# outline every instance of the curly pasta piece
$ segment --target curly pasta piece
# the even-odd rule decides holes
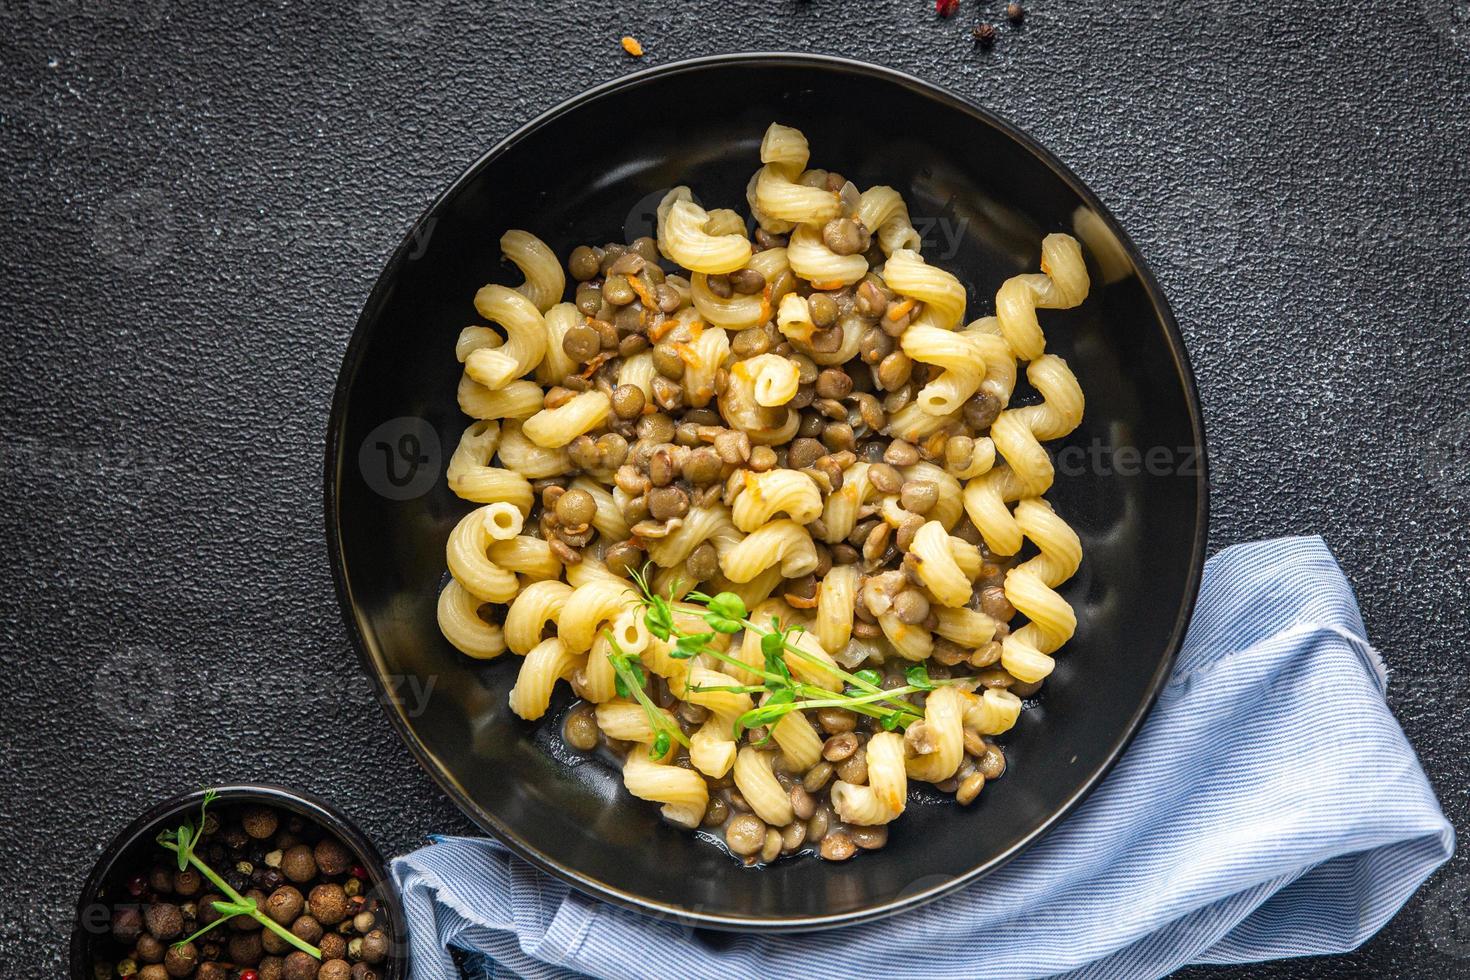
[[[578,436],[602,427],[611,411],[611,401],[606,393],[595,389],[577,394],[558,407],[539,411],[523,422],[522,431],[529,440],[544,449],[557,449],[567,445]]]
[[[1075,634],[1076,616],[1072,607],[1055,589],[1075,573],[1080,564],[1082,552],[1079,537],[1052,509],[1043,498],[1022,500],[1015,509],[1015,519],[1025,535],[1037,546],[1040,554],[1008,571],[1005,581],[1006,598],[1031,621],[1007,636],[1002,643],[1001,665],[1019,680],[1029,683],[1041,680],[1050,674],[1055,664],[1050,655]]]
[[[866,258],[861,254],[839,255],[831,251],[823,241],[819,226],[800,225],[792,232],[787,245],[787,257],[791,270],[797,275],[822,288],[832,289],[857,282],[867,274],[869,266]]]
[[[817,638],[823,648],[828,651],[840,652],[846,647],[851,636],[858,586],[859,574],[856,565],[841,565],[832,567],[819,583],[816,625]]]
[[[753,207],[770,221],[803,224],[821,224],[842,214],[840,195],[823,187],[816,187],[797,182],[798,171],[793,175],[794,167],[770,162],[757,171],[754,184]]]
[[[994,735],[1003,733],[1015,726],[1022,709],[1021,699],[1007,689],[987,688],[981,695],[967,694],[964,718],[964,725],[982,735]]]
[[[490,466],[489,462],[499,446],[501,437],[500,425],[492,421],[479,421],[466,428],[447,468],[447,482],[453,492],[461,498],[479,503],[502,502],[513,504],[524,515],[529,514],[534,500],[534,491],[525,476],[515,470]]]
[[[739,749],[734,766],[734,777],[735,785],[757,816],[772,826],[781,827],[792,822],[794,817],[790,796],[775,777],[773,770],[774,755],[749,746],[745,746]]]
[[[487,420],[508,418],[519,419],[527,418],[541,410],[545,393],[536,382],[515,380],[501,389],[489,389],[470,378],[468,374],[462,374],[457,391],[457,401],[462,412],[474,418]]]
[[[711,221],[710,213],[692,201],[692,196],[685,186],[671,190],[660,205],[657,235],[658,249],[667,258],[694,273],[714,274],[729,273],[744,267],[753,255],[752,246],[743,232],[720,234],[713,234],[707,229]]]
[[[883,277],[888,286],[900,295],[924,302],[924,319],[933,325],[948,330],[954,329],[962,320],[966,304],[966,289],[953,274],[925,262],[918,252],[910,249],[898,249],[891,254],[883,268]]]
[[[673,346],[686,365],[683,382],[686,399],[692,407],[705,407],[714,396],[716,374],[731,349],[725,329],[709,326],[702,326],[695,337],[687,344],[677,342]],[[681,317],[693,315],[680,312]]]
[[[665,568],[671,568],[684,561],[699,545],[720,533],[722,529],[732,527],[730,511],[717,503],[710,506],[692,508],[683,519],[683,523],[664,538],[647,540],[646,544],[649,557],[655,564]]]
[[[563,342],[567,333],[584,322],[584,317],[573,303],[557,303],[544,313],[547,335],[547,350],[542,362],[537,366],[535,375],[538,385],[547,386],[560,384],[570,375],[577,373],[579,366],[565,351]]]
[[[750,294],[733,293],[728,297],[717,296],[708,286],[708,276],[698,273],[692,275],[690,291],[693,307],[707,323],[726,329],[736,331],[763,324],[771,318],[772,303],[781,301],[772,295],[770,287],[789,267],[784,246],[756,252],[748,262],[746,267],[762,273],[769,285],[762,292]]]
[[[652,760],[649,747],[645,745],[637,745],[629,752],[624,764],[623,773],[624,784],[629,793],[638,798],[662,804],[661,813],[672,823],[690,829],[698,827],[708,805],[708,786],[704,777],[697,772],[677,766]]]
[[[777,513],[784,512],[797,524],[809,524],[823,513],[824,506],[819,488],[813,479],[805,473],[789,469],[772,469],[760,474],[747,470],[740,473],[743,488],[733,505],[732,515],[735,526],[743,532],[753,533],[768,523]]]
[[[923,721],[910,726],[910,732],[919,725],[925,726],[923,745],[929,750],[923,754],[906,756],[905,764],[908,776],[916,780],[934,783],[941,782],[954,775],[964,755],[963,720],[965,705],[962,692],[950,685],[933,690],[927,697],[924,708],[925,714]]]
[[[1014,276],[1004,282],[996,294],[996,313],[1002,333],[1019,358],[1030,361],[1042,356],[1045,340],[1036,315],[1037,308],[1066,309],[1077,306],[1086,298],[1090,283],[1080,245],[1069,234],[1053,233],[1044,237],[1042,244],[1041,273]]]
[[[624,609],[637,606],[637,594],[631,583],[618,579],[601,577],[576,587],[563,606],[559,621],[559,634],[573,652],[579,653],[588,650],[605,625],[612,623]]]
[[[868,785],[851,784],[841,780],[835,782],[831,791],[831,800],[839,818],[850,824],[870,826],[889,823],[903,812],[906,803],[907,783],[903,736],[893,732],[879,732],[869,739],[866,750]]]
[[[526,231],[511,230],[504,233],[499,242],[503,255],[517,266],[526,280],[517,290],[534,304],[544,314],[562,298],[566,284],[565,275],[555,254],[540,238]]]
[[[572,587],[560,581],[543,581],[528,585],[511,601],[505,617],[504,626],[506,643],[512,652],[523,655],[542,641],[542,633],[547,624],[556,622],[567,599],[573,592]]]
[[[799,372],[797,364],[790,359],[776,354],[765,353],[742,362],[753,377],[753,396],[757,404],[769,408],[779,407],[790,402],[797,392]]]
[[[926,522],[913,537],[909,553],[917,564],[917,573],[936,601],[942,606],[961,607],[970,600],[972,593],[972,582],[957,564],[950,536],[939,521],[930,520]]]
[[[509,705],[513,713],[526,720],[536,720],[544,715],[549,705],[551,694],[556,682],[571,675],[577,659],[559,638],[550,638],[542,642],[528,652],[521,665],[516,682],[509,695]]]
[[[540,364],[546,353],[547,330],[544,318],[536,305],[520,294],[503,286],[493,284],[482,287],[477,293],[474,300],[477,312],[483,317],[502,326],[507,332],[507,341],[499,348],[481,347],[470,352],[464,361],[466,371],[472,379],[491,389],[498,389],[523,376]]]
[[[689,759],[696,769],[713,779],[723,779],[730,771],[736,759],[737,744],[731,736],[731,725],[712,715],[690,736]]]
[[[826,529],[823,539],[828,545],[843,541],[852,532],[857,520],[857,513],[875,492],[868,479],[869,463],[858,461],[844,471],[842,487],[828,495],[822,514],[822,522]]]
[[[820,761],[824,742],[802,711],[792,711],[780,719],[771,729],[771,735],[780,748],[788,769],[798,772],[804,772]]]
[[[559,578],[563,566],[552,552],[548,543],[544,539],[522,534],[511,538],[496,541],[490,546],[489,555],[493,562],[523,577],[526,583]]]
[[[890,255],[901,249],[921,250],[921,238],[911,222],[907,207],[901,196],[891,187],[880,185],[869,188],[861,194],[858,209],[858,218],[865,226],[876,234],[881,248],[885,255]]]
[[[643,706],[636,702],[619,698],[596,703],[595,714],[598,727],[607,737],[624,741],[652,744],[657,735]],[[665,709],[657,709],[669,725],[677,726],[678,722],[674,715]]]
[[[798,578],[811,572],[817,567],[818,557],[810,535],[800,524],[787,518],[767,523],[720,556],[720,566],[726,577],[736,582],[749,582],[770,565],[778,565],[784,578]]]
[[[487,508],[482,507],[472,511],[460,520],[449,536],[446,546],[446,560],[451,575],[470,593],[485,602],[500,603],[509,602],[517,593],[519,584],[514,573],[494,563],[488,552],[492,540],[486,528]]]
[[[997,453],[1003,456],[1018,480],[1034,495],[1043,494],[1053,481],[1054,467],[1041,441],[1058,439],[1072,432],[1081,421],[1085,398],[1077,380],[1062,358],[1055,355],[1041,355],[1028,366],[1027,378],[1045,399],[1041,403],[1003,411],[991,426],[990,435]]]
[[[795,435],[800,423],[799,414],[785,406],[773,408],[760,405],[755,398],[755,377],[747,359],[735,362],[729,369],[726,390],[718,401],[718,409],[728,425],[745,432],[753,444],[778,445],[788,442]]]
[[[491,659],[506,651],[506,641],[501,627],[488,623],[478,615],[483,602],[465,589],[452,577],[440,594],[437,605],[437,618],[442,634],[461,652],[477,659]]]
[[[564,448],[549,448],[538,446],[524,434],[520,422],[508,420],[503,425],[499,453],[503,465],[529,479],[541,479],[566,474],[574,469],[570,456]]]

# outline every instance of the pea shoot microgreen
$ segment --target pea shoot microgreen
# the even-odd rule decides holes
[[[157,844],[176,853],[179,870],[185,870],[191,865],[213,884],[226,899],[212,902],[213,909],[219,913],[219,918],[173,945],[183,946],[238,916],[248,915],[293,946],[318,960],[322,958],[321,950],[302,939],[261,911],[256,900],[243,896],[201,859],[194,850],[205,832],[207,807],[218,797],[213,789],[207,791],[201,803],[197,825],[187,817],[177,830],[163,830],[156,837]]]
[[[774,616],[767,628],[751,621],[741,597],[725,591],[712,596],[696,591],[688,592],[684,601],[704,608],[698,615],[709,631],[689,633],[680,629],[671,598],[657,594],[645,574],[632,573],[644,611],[644,622],[652,635],[673,645],[669,657],[687,661],[701,655],[757,675],[760,684],[689,685],[690,691],[744,693],[760,697],[760,704],[736,718],[732,736],[738,741],[748,729],[768,728],[759,745],[770,740],[770,729],[792,711],[835,706],[875,718],[886,731],[901,730],[923,717],[923,709],[906,699],[908,694],[931,691],[941,685],[962,683],[970,678],[931,679],[925,666],[919,663],[905,670],[906,685],[884,690],[882,673],[868,668],[851,673],[803,648],[798,641],[804,629],[799,625],[785,626]],[[673,738],[687,747],[688,742],[642,692],[643,674],[636,658],[622,653],[614,642],[611,657],[620,682],[619,694],[627,687],[643,703],[656,733],[653,758],[661,758]],[[714,646],[716,634],[733,634],[745,629],[758,635],[763,664],[756,668]],[[844,686],[836,692],[793,676],[788,657],[795,657],[842,680]],[[677,584],[670,593],[678,594]]]

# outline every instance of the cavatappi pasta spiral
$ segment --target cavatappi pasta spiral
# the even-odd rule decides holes
[[[1063,588],[1082,562],[1081,540],[1043,497],[1057,476],[1045,444],[1069,435],[1083,419],[1083,389],[1063,358],[1047,352],[1041,312],[1074,307],[1088,296],[1089,276],[1078,242],[1058,232],[1040,242],[1039,269],[999,282],[992,312],[966,310],[976,281],[927,258],[904,197],[891,185],[860,189],[836,172],[810,168],[810,147],[801,131],[773,123],[745,196],[753,226],[732,208],[704,206],[682,185],[661,198],[655,238],[573,249],[563,262],[532,232],[506,230],[499,247],[524,281],[483,286],[472,298],[480,322],[457,329],[458,402],[469,421],[447,466],[447,486],[470,505],[449,534],[437,616],[442,635],[466,657],[515,661],[507,707],[526,721],[555,717],[569,746],[620,760],[625,788],[681,828],[705,830],[746,863],[811,851],[833,861],[882,845],[916,781],[969,802],[1006,768],[1000,737],[1016,725],[1078,624]],[[733,634],[708,630],[705,604],[717,593],[737,595],[748,617]],[[668,624],[650,619],[643,588],[668,597]],[[1022,366],[1033,397],[1012,401]],[[770,623],[789,633],[774,652],[767,645]],[[564,711],[555,692],[564,685],[578,700]],[[700,633],[693,657],[675,641]]]

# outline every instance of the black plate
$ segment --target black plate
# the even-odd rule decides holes
[[[326,460],[326,526],[344,616],[365,666],[387,695],[388,715],[420,760],[472,819],[530,861],[593,894],[626,905],[718,928],[801,929],[873,918],[923,903],[1001,864],[1061,818],[1105,773],[1140,724],[1167,675],[1189,617],[1203,564],[1207,501],[1201,417],[1182,342],[1167,303],[1120,228],[1074,175],[1017,129],[951,94],[896,72],[840,59],[794,54],[744,54],[694,60],[643,72],[590,91],[535,120],[490,151],[436,201],[392,258],[371,294],[346,354],[332,410]],[[1007,275],[1036,271],[1042,235],[1071,228],[1075,208],[1092,208],[1117,240],[1124,277],[1104,286],[1095,263],[1092,295],[1079,310],[1042,315],[1050,349],[1069,360],[1087,395],[1087,413],[1078,432],[1053,447],[1060,473],[1048,496],[1082,536],[1086,552],[1079,575],[1062,589],[1081,620],[1041,698],[1006,740],[1010,771],[973,806],[912,805],[893,827],[887,847],[843,864],[791,859],[763,872],[741,868],[719,849],[662,823],[655,807],[625,794],[618,773],[560,750],[556,712],[532,726],[511,715],[505,700],[520,658],[479,663],[459,655],[437,632],[434,601],[445,575],[445,538],[469,507],[443,484],[444,465],[468,420],[456,409],[457,331],[475,319],[470,297],[486,281],[520,281],[499,259],[497,239],[505,228],[531,229],[563,257],[576,244],[650,232],[654,207],[667,187],[688,182],[705,205],[741,208],[762,132],[773,119],[803,129],[813,146],[813,165],[838,170],[859,184],[891,183],[907,198],[930,260],[956,272],[971,288],[970,317],[993,310],[993,293]],[[434,682],[426,700],[405,679]]]

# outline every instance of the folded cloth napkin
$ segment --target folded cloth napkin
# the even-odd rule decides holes
[[[457,974],[447,946],[470,952],[465,967],[470,977],[679,977],[796,976],[817,963],[843,963],[842,974],[869,977],[1160,977],[1186,964],[1222,964],[1350,950],[1376,932],[1453,849],[1453,837],[1411,746],[1385,704],[1385,668],[1367,639],[1350,587],[1322,540],[1312,536],[1233,547],[1209,561],[1196,613],[1171,679],[1128,752],[1084,803],[1028,851],[971,887],[883,922],[879,943],[870,924],[792,936],[709,934],[608,906],[540,873],[490,839],[444,838],[392,863],[407,908],[415,980],[449,980]]]

